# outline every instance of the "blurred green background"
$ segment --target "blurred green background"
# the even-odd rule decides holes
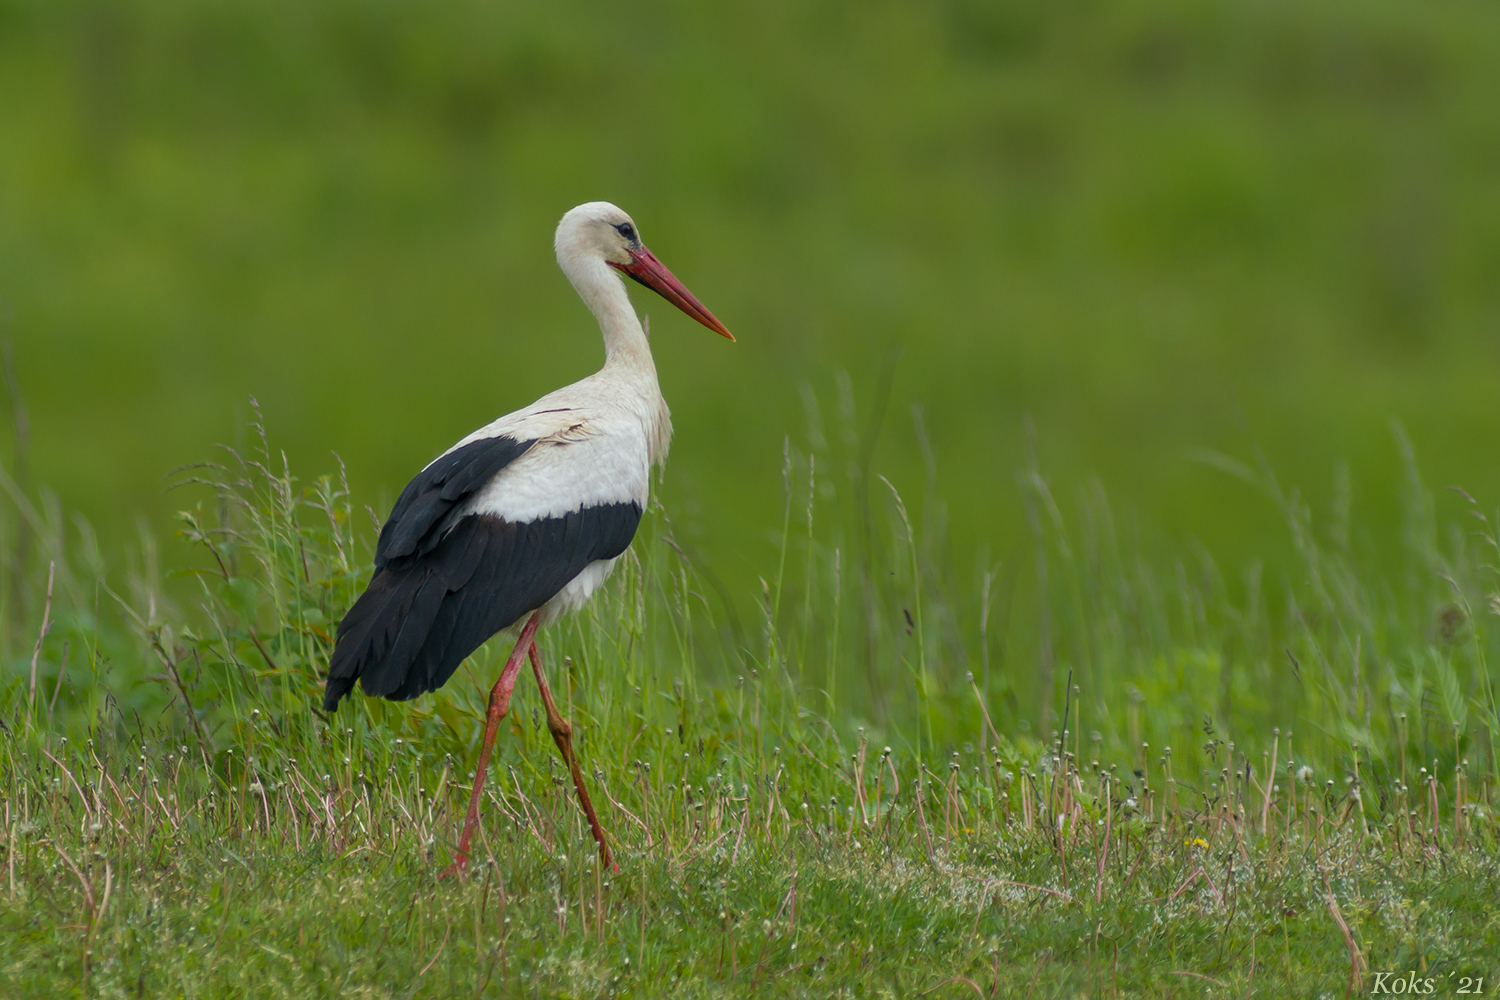
[[[1016,480],[1034,422],[1036,463],[1064,495],[1096,478],[1148,552],[1174,553],[1199,540],[1224,564],[1290,565],[1284,521],[1263,493],[1194,456],[1197,448],[1265,458],[1322,511],[1347,464],[1360,545],[1378,554],[1397,549],[1400,463],[1391,422],[1405,426],[1429,481],[1500,499],[1500,9],[1483,2],[1030,3],[1002,2],[531,4],[373,0],[0,0],[0,308],[31,430],[25,477],[53,488],[119,550],[142,518],[163,534],[184,497],[162,494],[167,471],[242,438],[253,394],[300,472],[326,471],[341,454],[359,501],[383,509],[412,473],[469,430],[599,366],[599,334],[552,260],[552,226],[573,203],[609,198],[633,213],[651,247],[741,339],[730,346],[642,292],[677,433],[662,497],[679,533],[748,605],[776,560],[784,437],[805,451],[843,439],[842,463],[873,440],[873,461],[933,524],[940,501],[959,574],[1017,556],[1030,537]]]

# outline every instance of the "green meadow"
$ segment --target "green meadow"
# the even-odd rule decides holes
[[[1498,989],[1500,549],[1500,13],[1480,3],[768,4],[747,6],[139,0],[0,3],[0,821],[0,993],[9,996],[1342,996],[1425,982],[1437,996]],[[525,677],[496,749],[474,871],[445,881],[501,644],[481,648],[442,691],[405,705],[355,699],[332,718],[317,709],[334,627],[368,576],[377,526],[407,478],[468,431],[599,365],[598,334],[550,253],[557,217],[598,197],[631,211],[648,245],[740,338],[730,345],[641,292],[676,433],[672,456],[631,554],[587,611],[543,634],[541,648],[621,867],[601,871]]]

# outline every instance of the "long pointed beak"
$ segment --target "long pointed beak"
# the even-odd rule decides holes
[[[728,329],[645,247],[641,246],[638,250],[630,251],[632,258],[631,264],[610,264],[639,283],[653,290],[693,319],[731,341],[736,340]]]

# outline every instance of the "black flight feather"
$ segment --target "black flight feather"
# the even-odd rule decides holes
[[[458,506],[486,484],[505,467],[532,447],[534,440],[522,441],[503,436],[477,440],[454,450],[434,461],[410,482],[397,500],[378,540],[375,561],[377,569],[382,568],[393,558],[431,550],[451,525],[447,520]]]
[[[619,557],[632,541],[643,511],[637,503],[602,504],[535,521],[515,523],[490,515],[458,514],[464,502],[534,443],[498,437],[471,443],[436,461],[408,485],[397,502],[377,544],[376,571],[367,588],[341,622],[325,690],[325,710],[334,710],[358,679],[367,694],[402,701],[442,686],[470,653],[490,637],[546,603],[592,562]]]

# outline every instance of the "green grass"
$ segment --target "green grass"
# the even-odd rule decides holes
[[[1339,0],[1206,6],[1167,0],[1075,5],[953,0],[753,5],[242,0],[0,0],[0,336],[9,430],[0,448],[0,995],[890,995],[1342,995],[1353,968],[1439,976],[1437,994],[1495,970],[1497,669],[1500,187],[1499,17],[1493,4]],[[541,638],[623,867],[604,887],[526,681],[504,734],[485,812],[488,864],[463,883],[442,883],[487,689],[506,650],[482,649],[443,692],[405,706],[355,700],[331,721],[315,712],[331,631],[365,577],[375,525],[410,472],[474,427],[592,369],[599,343],[546,248],[562,211],[599,196],[631,209],[654,248],[742,338],[731,347],[654,306],[654,349],[677,426],[672,464],[631,556],[589,610]],[[159,474],[224,440],[230,451],[165,494]],[[240,399],[266,400],[278,447],[267,445]]]
[[[402,706],[358,698],[332,719],[315,711],[330,630],[366,573],[375,522],[335,476],[300,484],[255,426],[250,451],[185,473],[182,533],[198,568],[164,587],[149,543],[120,571],[100,566],[79,524],[13,490],[7,533],[26,523],[38,558],[9,582],[26,613],[6,621],[15,669],[1,695],[0,793],[4,807],[1,988],[7,996],[1047,996],[1344,995],[1353,974],[1365,994],[1379,971],[1452,978],[1500,975],[1500,828],[1495,815],[1495,518],[1440,526],[1413,467],[1408,478],[1408,572],[1382,578],[1342,546],[1348,526],[1318,524],[1264,473],[1239,470],[1281,499],[1303,565],[1285,607],[1268,608],[1252,569],[1236,600],[1206,553],[1155,568],[1118,541],[1097,492],[1063,506],[1035,469],[1025,476],[1042,602],[1009,596],[999,574],[972,588],[943,567],[940,525],[919,522],[885,485],[851,521],[822,492],[808,459],[788,449],[781,559],[764,577],[758,621],[728,622],[658,507],[616,577],[584,612],[544,634],[541,646],[622,868],[601,872],[533,694],[524,681],[497,747],[477,862],[466,880],[440,880],[462,816],[486,689],[506,649],[483,648],[441,692]]]

